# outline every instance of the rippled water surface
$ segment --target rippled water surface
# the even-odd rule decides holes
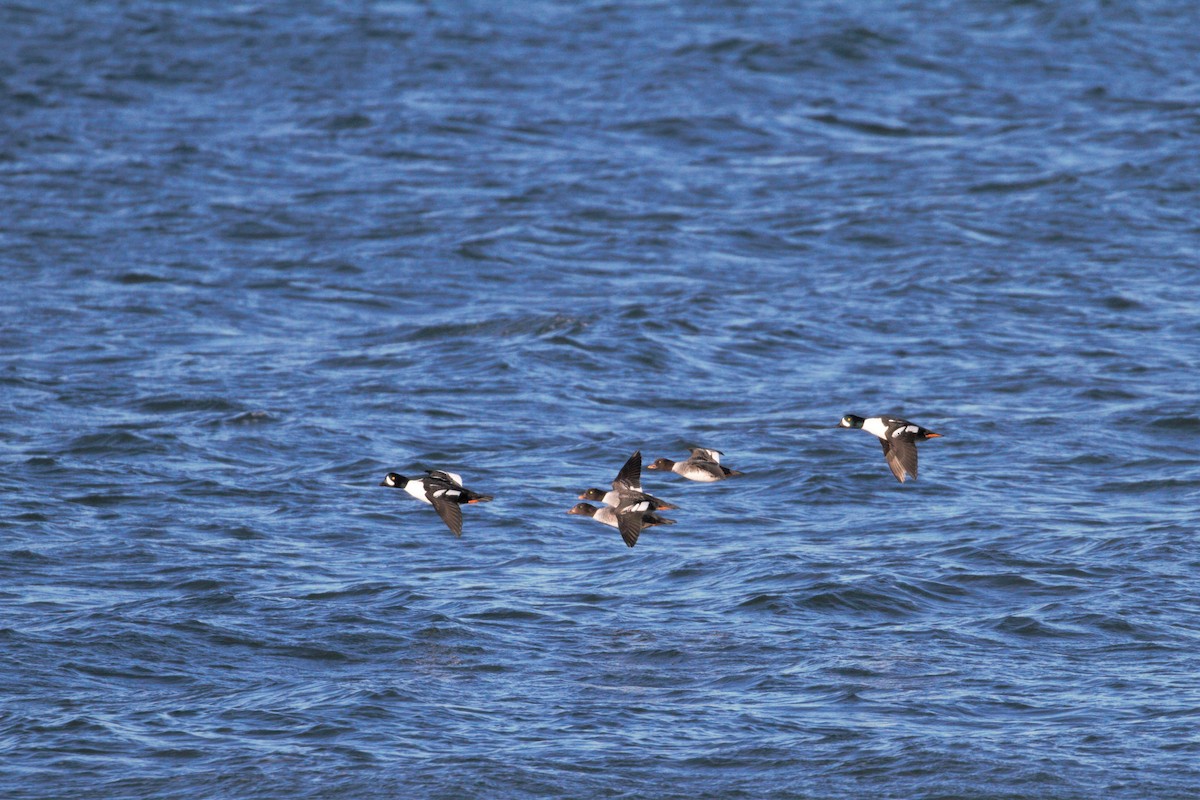
[[[1188,3],[377,3],[197,4],[134,1],[0,5],[0,498],[0,794],[7,798],[694,797],[1190,798],[1200,794],[1200,414],[1200,278],[1200,16]],[[679,459],[693,444],[719,448],[744,477],[708,485],[647,471],[645,488],[681,506],[630,551],[614,530],[565,513],[586,486],[605,486],[632,451]],[[452,537],[430,507],[378,484],[385,472],[448,468],[495,501],[466,507],[463,537]],[[920,480],[896,483],[871,435],[832,428],[843,414],[898,413],[946,435],[922,444]]]

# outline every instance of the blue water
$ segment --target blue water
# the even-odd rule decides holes
[[[6,3],[0,9],[0,788],[3,798],[708,797],[733,798],[1190,798],[1200,795],[1200,273],[1200,14],[1188,3],[418,3],[414,2],[188,3]],[[718,448],[745,477],[707,486],[647,471],[646,489],[682,507],[628,550],[613,529],[565,513],[584,488],[609,482],[632,451],[679,459],[692,444]],[[495,501],[465,508],[464,536],[455,539],[428,506],[378,484],[385,472],[448,468]],[[896,483],[870,434],[831,428],[843,414],[897,413],[946,435],[921,444],[920,480]]]

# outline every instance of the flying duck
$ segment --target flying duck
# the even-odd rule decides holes
[[[707,448],[692,448],[689,458],[684,461],[677,462],[661,457],[648,466],[648,470],[664,470],[673,472],[693,481],[713,482],[744,474],[739,471],[730,469],[720,464],[721,451]]]
[[[463,486],[461,477],[455,473],[438,470],[426,470],[426,477],[409,478],[394,472],[388,473],[380,485],[402,489],[415,498],[433,506],[443,521],[456,536],[460,536],[462,532],[462,517],[460,505],[466,503],[470,504],[492,500],[494,496],[484,495],[467,489]]]
[[[918,465],[916,442],[926,439],[943,436],[901,418],[883,415],[869,418],[852,415],[845,415],[836,427],[845,428],[860,428],[880,438],[884,455],[893,474],[903,484],[907,475],[916,480]]]
[[[678,508],[677,506],[643,492],[641,485],[641,451],[634,452],[621,469],[612,484],[612,490],[607,492],[598,488],[590,488],[578,496],[580,500],[600,501],[607,505],[620,508],[646,502],[650,510],[665,510]]]
[[[596,521],[617,528],[626,545],[631,548],[637,543],[640,533],[644,528],[659,525],[675,524],[676,521],[662,517],[648,510],[648,503],[642,503],[621,509],[610,506],[597,507],[580,502],[567,511],[567,514],[589,516]]]

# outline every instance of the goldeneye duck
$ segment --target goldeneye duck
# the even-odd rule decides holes
[[[493,496],[484,495],[465,488],[459,475],[455,473],[438,470],[427,470],[424,477],[409,478],[394,472],[388,473],[380,485],[402,489],[415,498],[433,506],[443,521],[456,536],[462,535],[462,517],[460,505],[465,503],[471,504],[493,500]]]
[[[941,437],[942,435],[900,418],[884,415],[868,418],[848,414],[841,419],[837,427],[844,428],[860,428],[880,438],[884,455],[893,474],[902,484],[907,475],[916,480],[918,464],[916,442],[926,439]]]
[[[706,482],[713,482],[744,474],[739,471],[731,469],[720,464],[720,457],[724,454],[720,451],[708,448],[693,448],[688,459],[679,463],[665,458],[660,458],[648,466],[648,470],[661,470],[673,472],[693,481]]]
[[[613,489],[607,492],[597,488],[590,488],[578,496],[581,500],[601,501],[607,505],[621,508],[647,502],[650,510],[660,510],[677,509],[677,506],[643,492],[641,485],[641,452],[637,449],[622,467],[612,485]]]
[[[578,503],[566,512],[567,514],[588,516],[596,521],[613,527],[617,527],[622,538],[628,547],[634,547],[642,530],[650,526],[675,524],[676,521],[662,517],[650,511],[636,507],[622,509],[606,506],[598,508],[587,503]]]

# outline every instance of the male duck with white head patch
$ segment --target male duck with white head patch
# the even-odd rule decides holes
[[[842,418],[836,428],[859,428],[880,438],[884,455],[893,474],[902,484],[909,475],[915,480],[917,476],[917,455],[916,442],[927,439],[941,437],[942,435],[900,418],[886,415],[867,418],[849,414]]]
[[[471,504],[490,501],[493,497],[475,492],[464,487],[460,476],[455,473],[438,470],[426,470],[427,475],[416,478],[409,478],[394,472],[388,473],[379,485],[400,489],[417,499],[432,505],[445,524],[457,537],[462,534],[462,521],[461,504]]]

